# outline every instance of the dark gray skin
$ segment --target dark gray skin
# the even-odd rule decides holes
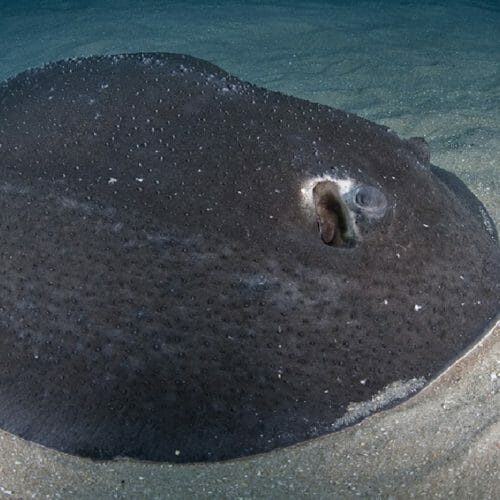
[[[484,208],[457,178],[430,165],[427,145],[421,139],[402,140],[386,128],[347,113],[247,84],[210,64],[184,55],[138,54],[64,61],[23,73],[0,86],[0,188],[2,244],[0,250],[0,428],[64,452],[98,458],[121,456],[167,461],[212,461],[248,455],[295,443],[336,429],[350,402],[364,402],[393,382],[424,378],[430,381],[479,337],[499,312],[500,250]],[[318,228],[318,202],[322,215],[346,226],[341,240],[323,241]],[[333,204],[309,192],[323,180],[335,198]],[[341,191],[344,179],[352,179],[351,189]]]

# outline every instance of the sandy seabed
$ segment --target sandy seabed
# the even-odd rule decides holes
[[[230,1],[178,2],[72,1],[11,2],[0,0],[0,79],[52,60],[91,54],[152,51],[182,52],[204,58],[253,83],[346,110],[390,127],[403,137],[424,136],[431,146],[432,162],[457,174],[484,203],[498,226],[500,221],[500,11],[497,1],[426,1],[234,2]],[[313,498],[351,497],[494,498],[500,488],[498,465],[500,461],[500,367],[500,330],[499,326],[437,381],[406,403],[376,415],[351,428],[303,444],[263,455],[224,463],[178,466],[123,461],[96,463],[55,452],[0,432],[0,496],[16,498]]]

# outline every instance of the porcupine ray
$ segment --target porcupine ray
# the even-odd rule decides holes
[[[482,205],[455,176],[430,164],[428,147],[422,139],[403,140],[390,130],[351,114],[247,84],[209,63],[187,56],[171,54],[135,54],[66,60],[22,73],[0,85],[1,292],[0,297],[0,428],[67,453],[102,458],[121,456],[173,462],[210,461],[245,456],[298,442],[350,425],[369,413],[408,397],[437,375],[482,335],[499,311],[500,253],[494,226]]]

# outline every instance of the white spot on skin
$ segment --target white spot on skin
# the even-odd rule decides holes
[[[108,181],[108,184],[115,184],[117,181],[117,179],[113,177],[110,177]]]
[[[420,389],[425,385],[426,379],[423,377],[410,379],[406,381],[397,381],[387,386],[376,394],[368,401],[350,403],[345,414],[334,422],[331,428],[335,430],[358,421],[367,416],[383,408],[396,401],[406,398]]]
[[[423,308],[423,306],[416,304],[415,303],[414,310],[418,312],[419,311]]]
[[[325,175],[310,178],[303,182],[301,188],[302,202],[304,207],[314,211],[313,194],[313,189],[316,184],[320,182],[326,181],[330,181],[334,182],[338,187],[340,195],[342,196],[349,192],[353,188],[354,182],[352,179],[339,179],[327,174],[323,174]]]
[[[136,178],[134,179],[138,182],[141,182],[141,184],[144,180],[144,178]]]

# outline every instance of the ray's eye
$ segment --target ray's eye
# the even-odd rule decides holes
[[[363,185],[356,188],[354,195],[354,201],[357,208],[359,210],[375,217],[380,217],[384,215],[387,207],[387,199],[382,191],[375,187],[366,185]]]
[[[372,207],[377,207],[385,202],[385,197],[381,191],[371,186],[361,186],[356,190],[355,197],[355,201],[358,206],[367,208]]]

